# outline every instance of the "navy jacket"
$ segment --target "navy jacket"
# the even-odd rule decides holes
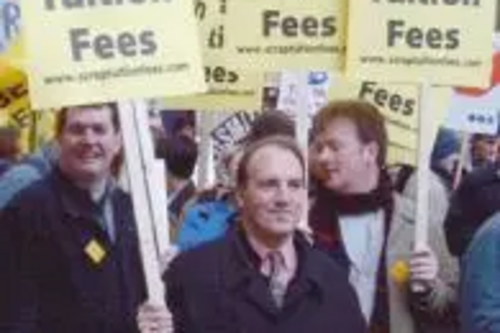
[[[112,241],[97,219],[102,208],[91,201],[87,193],[76,188],[56,169],[46,178],[23,190],[5,209],[0,217],[1,232],[0,237],[0,332],[73,333],[137,333],[135,319],[137,308],[145,297],[144,285],[138,249],[138,241],[134,223],[131,203],[128,196],[118,189],[112,190],[109,194],[114,217],[116,240]]]
[[[472,240],[470,245],[463,258],[463,268],[461,274],[461,291],[460,295],[461,325],[461,332],[466,333],[496,333],[500,332],[500,221],[500,214],[497,213],[483,224]]]
[[[173,313],[176,333],[289,333],[300,332],[328,333],[332,332],[359,333],[366,332],[366,325],[359,308],[356,297],[348,282],[346,275],[334,262],[312,247],[300,237],[296,237],[299,265],[297,274],[289,286],[282,310],[277,308],[268,289],[266,278],[260,274],[255,253],[251,250],[242,231],[234,227],[221,239],[201,246],[183,253],[173,261],[166,276],[168,295],[168,304]]]
[[[460,257],[466,252],[467,248],[475,233],[485,221],[500,209],[500,168],[496,166],[477,170],[473,172],[466,177],[452,197],[448,213],[444,222],[444,227],[448,246],[451,254]]]

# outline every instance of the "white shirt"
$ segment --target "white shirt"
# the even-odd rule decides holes
[[[377,283],[377,270],[379,265],[384,239],[384,215],[382,209],[374,212],[356,215],[344,215],[339,218],[340,229],[342,237],[350,262],[350,266],[349,279],[356,292],[362,312],[368,324],[369,323],[374,307]]]

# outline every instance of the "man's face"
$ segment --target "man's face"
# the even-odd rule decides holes
[[[497,155],[499,143],[499,139],[495,137],[485,137],[476,140],[473,144],[472,151],[475,160],[482,163],[493,162],[497,159]]]
[[[121,149],[121,139],[120,134],[115,128],[112,122],[112,115],[111,110],[107,107],[91,106],[93,107],[76,107],[68,110],[66,121],[58,140],[60,147],[60,164],[62,169],[74,180],[84,182],[91,182],[103,180],[109,176],[112,162],[115,157]]]
[[[272,238],[287,236],[292,234],[300,220],[306,207],[306,192],[304,180],[304,171],[300,162],[292,152],[280,147],[270,145],[261,148],[255,152],[248,162],[246,171],[248,176],[246,185],[239,192],[239,198],[242,209],[243,217],[259,234]]]
[[[346,118],[334,118],[327,125],[324,130],[315,137],[311,154],[311,162],[316,173],[325,187],[340,193],[361,193],[367,191],[367,179],[372,179],[374,173],[378,173],[377,160],[378,149],[375,143],[364,144],[359,138],[355,124],[350,120]]]

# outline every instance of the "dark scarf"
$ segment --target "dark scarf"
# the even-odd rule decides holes
[[[390,329],[390,322],[387,290],[386,261],[386,243],[394,207],[393,196],[393,188],[389,176],[383,171],[380,177],[379,186],[369,193],[348,195],[340,195],[319,185],[316,193],[315,200],[309,215],[309,223],[313,231],[316,246],[334,258],[348,273],[350,266],[349,259],[341,236],[338,216],[343,215],[351,215],[367,213],[383,209],[385,221],[384,229],[385,233],[382,255],[379,265],[377,276],[377,287],[375,299],[375,306],[370,323],[370,333],[388,333]]]

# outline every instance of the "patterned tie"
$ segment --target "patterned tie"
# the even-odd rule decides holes
[[[287,287],[286,274],[283,255],[279,251],[275,251],[268,254],[268,258],[270,266],[269,285],[270,291],[273,298],[278,308],[282,307],[286,292]]]

